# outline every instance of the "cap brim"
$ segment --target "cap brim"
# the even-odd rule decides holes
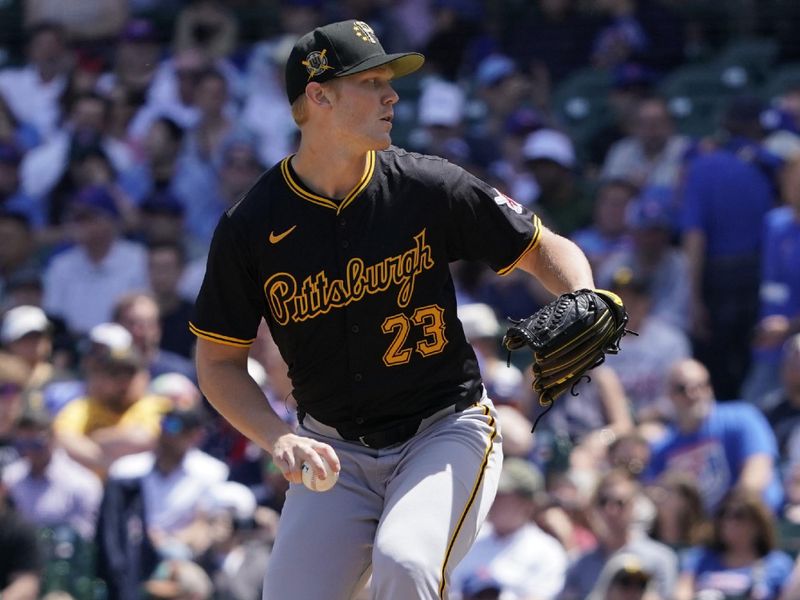
[[[352,75],[378,67],[386,65],[392,69],[395,78],[400,78],[416,71],[425,63],[425,57],[419,53],[412,52],[410,53],[399,53],[382,55],[371,57],[352,67],[337,74],[336,77],[342,77]]]

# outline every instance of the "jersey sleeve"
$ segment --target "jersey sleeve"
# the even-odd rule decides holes
[[[525,207],[461,168],[445,162],[443,182],[444,192],[449,197],[449,213],[446,220],[448,247],[451,260],[482,260],[500,274],[506,274],[514,268],[523,255],[538,244],[542,227],[540,219]]]
[[[258,326],[262,317],[263,296],[248,249],[244,233],[237,230],[236,225],[228,215],[224,213],[215,231],[210,248],[205,275],[188,328],[198,337],[226,345],[247,348],[254,342]]]

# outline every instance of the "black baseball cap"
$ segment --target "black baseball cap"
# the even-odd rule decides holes
[[[287,96],[291,104],[305,91],[306,85],[311,81],[324,82],[336,77],[341,77],[358,73],[383,65],[391,65],[395,79],[412,73],[421,67],[425,60],[423,55],[415,52],[386,54],[372,28],[362,20],[348,20],[330,24],[317,28],[301,37],[295,44],[287,61],[285,72]]]

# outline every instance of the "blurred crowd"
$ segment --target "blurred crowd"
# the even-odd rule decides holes
[[[531,373],[523,353],[506,354],[500,342],[508,320],[527,316],[552,298],[542,287],[512,273],[500,278],[482,264],[454,263],[460,317],[478,356],[486,386],[499,409],[506,462],[487,524],[448,585],[455,600],[800,599],[800,161],[800,4],[775,0],[712,2],[705,0],[69,0],[13,0],[0,3],[0,348],[0,597],[59,600],[152,598],[258,600],[287,485],[268,457],[211,411],[197,386],[188,322],[216,221],[265,172],[296,147],[297,133],[283,89],[283,65],[297,36],[329,21],[358,17],[373,26],[388,51],[419,50],[428,58],[422,73],[398,81],[392,140],[410,150],[443,156],[480,176],[580,246],[593,264],[597,285],[622,296],[635,336],[545,414],[530,386]],[[287,368],[263,325],[249,359],[249,371],[276,410],[290,423],[295,417]]]

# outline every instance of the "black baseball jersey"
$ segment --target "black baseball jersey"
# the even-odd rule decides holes
[[[464,398],[479,397],[481,382],[477,361],[457,318],[456,297],[448,263],[459,259],[484,261],[500,274],[510,272],[521,257],[538,243],[542,227],[536,215],[461,168],[440,158],[420,155],[392,147],[384,151],[370,152],[362,179],[343,200],[332,200],[309,191],[294,173],[288,157],[263,175],[241,201],[223,215],[213,236],[206,273],[190,328],[198,337],[243,348],[253,343],[261,318],[265,319],[288,368],[299,410],[349,435],[361,435],[381,430],[400,419],[427,415]]]

